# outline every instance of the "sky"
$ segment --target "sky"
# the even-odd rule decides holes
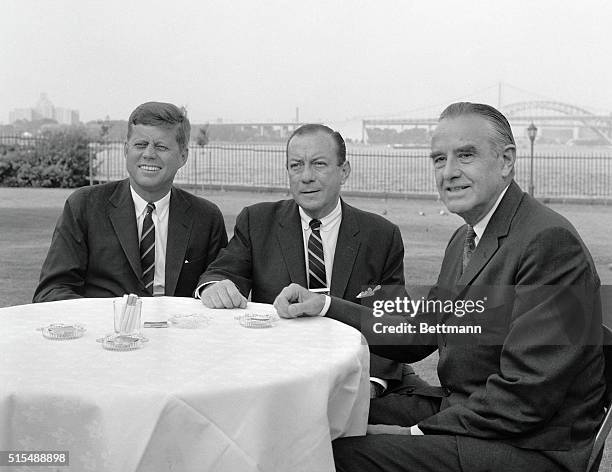
[[[612,2],[595,0],[439,1],[434,0],[372,1],[313,0],[305,1],[257,0],[94,1],[90,0],[2,0],[0,15],[0,123],[7,123],[10,109],[33,107],[43,91],[56,106],[79,110],[81,120],[126,119],[135,106],[149,100],[169,101],[186,107],[192,122],[294,121],[298,107],[300,120],[333,123],[357,121],[363,118],[434,117],[450,102],[461,100],[479,101],[499,105],[499,83],[502,83],[501,104],[527,100],[555,100],[577,105],[598,113],[612,113]]]

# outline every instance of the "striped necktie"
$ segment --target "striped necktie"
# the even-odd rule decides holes
[[[475,239],[476,235],[474,230],[472,226],[468,224],[468,229],[466,234],[466,238],[464,242],[463,261],[462,267],[464,272],[475,249]]]
[[[142,279],[146,289],[152,296],[153,292],[153,288],[155,268],[155,227],[152,218],[152,213],[155,208],[155,204],[151,202],[147,204],[145,217],[143,223],[142,231],[140,241],[140,252],[142,272]]]
[[[309,267],[308,282],[309,289],[327,288],[326,276],[323,247],[320,232],[321,221],[317,219],[314,219],[310,221],[309,225],[311,229],[311,234],[308,240],[308,265]]]

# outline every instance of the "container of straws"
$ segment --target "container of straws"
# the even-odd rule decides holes
[[[142,332],[141,313],[142,301],[137,295],[132,294],[128,295],[124,295],[122,299],[114,301],[114,330],[116,334],[134,336],[140,336]]]
[[[117,351],[128,351],[138,349],[142,347],[144,342],[148,341],[142,334],[141,312],[142,302],[137,295],[132,294],[128,295],[124,295],[122,299],[113,301],[114,315],[114,332],[96,340],[102,344],[103,349]]]

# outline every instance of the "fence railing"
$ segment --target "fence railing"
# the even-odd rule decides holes
[[[283,190],[289,188],[285,165],[285,145],[213,143],[205,146],[190,145],[188,162],[178,172],[175,180],[176,184],[205,188],[233,188]],[[342,191],[357,194],[406,197],[417,196],[437,196],[432,165],[430,161],[428,149],[397,149],[378,146],[354,146],[348,145],[347,155],[353,171]],[[540,151],[535,153],[533,178],[536,198],[612,201],[612,149],[596,152],[576,148],[565,151]],[[90,143],[92,181],[103,182],[127,177],[122,142]],[[530,158],[527,151],[519,150],[515,178],[524,191],[529,187]],[[0,144],[36,147],[40,138],[0,137]]]
[[[194,186],[286,190],[288,185],[285,163],[285,146],[279,145],[224,144],[210,144],[206,146],[190,146],[188,163],[177,173],[175,181],[179,184]],[[352,172],[342,191],[368,195],[404,196],[437,196],[432,165],[430,161],[428,149],[396,149],[362,146],[354,147],[348,146],[347,157],[351,164]],[[608,153],[537,153],[534,157],[534,184],[536,197],[543,198],[605,200],[612,198],[612,151]],[[123,143],[107,143],[94,153],[93,167],[96,181],[116,180],[127,176],[123,153]],[[520,152],[517,159],[515,179],[526,192],[529,185],[529,156]]]

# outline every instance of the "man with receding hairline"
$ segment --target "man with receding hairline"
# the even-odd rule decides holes
[[[124,150],[129,179],[79,189],[69,197],[55,229],[48,254],[42,268],[40,281],[34,296],[34,303],[83,297],[114,297],[129,293],[144,296],[158,295],[191,296],[199,276],[228,242],[222,215],[215,204],[173,186],[175,174],[187,162],[190,126],[185,110],[168,103],[148,102],[137,107],[129,117],[127,139]]]
[[[341,134],[321,124],[307,124],[296,129],[288,139],[286,151],[286,167],[292,199],[257,204],[244,208],[237,218],[233,237],[226,248],[221,251],[218,258],[201,277],[197,294],[205,305],[212,308],[244,307],[249,296],[253,302],[272,303],[282,288],[293,282],[352,301],[367,287],[374,288],[378,285],[390,285],[402,287],[404,283],[403,262],[404,248],[399,228],[382,217],[350,206],[340,198],[340,189],[351,173],[350,163],[346,160],[346,147]],[[371,396],[380,395],[385,389],[399,383],[402,378],[402,368],[400,364],[373,355],[371,362]],[[416,381],[416,374],[406,377]]]
[[[353,472],[528,471],[585,471],[597,429],[603,417],[603,366],[600,284],[591,256],[574,227],[567,220],[523,192],[513,180],[516,151],[511,129],[505,117],[491,106],[464,102],[450,105],[441,116],[432,139],[431,156],[439,195],[449,210],[461,216],[466,223],[453,234],[445,252],[438,280],[428,299],[447,302],[483,301],[484,310],[469,317],[457,312],[418,312],[415,321],[437,329],[407,332],[394,343],[378,336],[369,328],[373,313],[367,308],[336,298],[312,293],[295,283],[285,288],[277,298],[274,305],[283,318],[326,315],[362,330],[372,352],[403,362],[415,362],[437,350],[440,355],[437,370],[441,385],[436,395],[391,394],[371,401],[368,436],[343,438],[333,441],[336,470]],[[452,327],[481,326],[482,334],[469,337],[438,330],[439,325]],[[384,318],[391,324],[397,316]]]

